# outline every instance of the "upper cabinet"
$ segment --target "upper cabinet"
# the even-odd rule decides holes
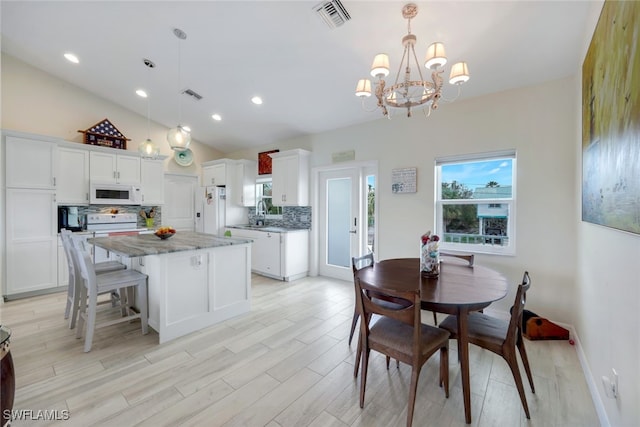
[[[240,206],[251,207],[255,206],[256,200],[256,187],[257,165],[257,161],[247,160],[238,160],[236,164],[236,175],[237,191],[235,191],[235,198],[234,202]]]
[[[12,188],[52,189],[56,189],[56,153],[57,147],[56,143],[47,141],[10,136],[6,136],[6,186]],[[30,166],[25,167],[26,163]]]
[[[309,200],[309,160],[310,152],[302,149],[295,149],[269,154],[272,158],[272,201],[275,206],[308,206]]]
[[[59,146],[57,151],[58,157],[57,196],[58,204],[67,205],[85,205],[89,203],[89,152],[86,150]]]
[[[222,162],[222,163],[211,164],[211,162],[207,162],[202,165],[202,186],[226,186],[226,175],[227,167],[226,163]]]
[[[138,156],[91,151],[90,156],[90,179],[97,182],[127,184],[139,185],[141,176],[140,173],[140,157]]]
[[[140,159],[141,171],[141,186],[143,194],[143,198],[142,203],[145,205],[151,205],[164,204],[164,160]]]

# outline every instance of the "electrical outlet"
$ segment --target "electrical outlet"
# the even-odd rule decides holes
[[[612,399],[616,399],[618,396],[618,374],[616,370],[612,368],[612,377],[610,378],[606,376],[602,376],[602,381],[605,391],[606,396]]]

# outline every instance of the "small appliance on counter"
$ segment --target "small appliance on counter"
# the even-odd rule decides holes
[[[62,207],[58,207],[58,233],[62,228],[72,231],[82,231],[82,227],[81,220],[77,207],[64,207],[60,206]]]

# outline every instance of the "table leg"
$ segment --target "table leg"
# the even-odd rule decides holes
[[[462,381],[465,415],[465,420],[467,424],[471,423],[470,379],[469,372],[469,361],[468,338],[468,308],[460,307],[457,315],[458,323],[458,352],[460,361]]]

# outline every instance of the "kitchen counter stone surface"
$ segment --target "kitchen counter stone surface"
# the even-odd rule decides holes
[[[233,228],[238,229],[259,231],[277,233],[283,233],[299,231],[309,231],[305,228],[290,227],[270,226],[268,225],[262,226],[246,225],[229,225],[225,228]]]
[[[90,243],[117,254],[129,257],[137,257],[149,255],[156,255],[184,251],[188,251],[251,243],[250,240],[239,238],[232,238],[220,237],[209,234],[183,231],[179,231],[169,239],[163,240],[153,234],[147,234],[103,237],[93,238],[86,240]]]

